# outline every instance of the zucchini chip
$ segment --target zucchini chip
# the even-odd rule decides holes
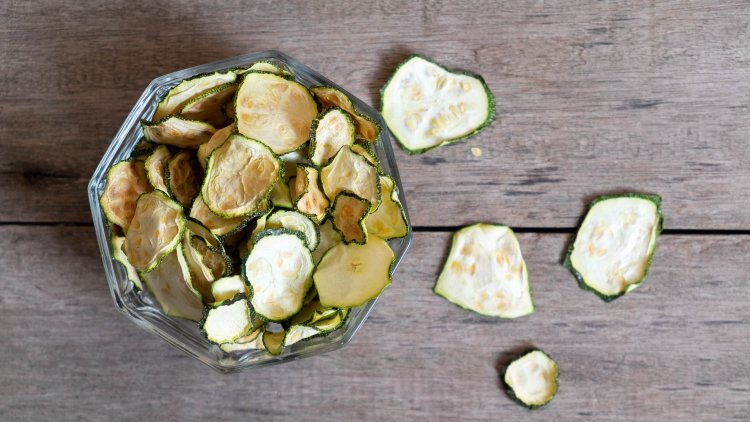
[[[190,100],[198,97],[214,88],[233,82],[237,79],[236,73],[230,70],[224,73],[218,72],[210,74],[201,74],[189,79],[184,80],[170,90],[162,101],[158,105],[152,120],[157,121],[171,115],[175,114],[184,108]]]
[[[148,180],[154,189],[167,193],[168,192],[166,171],[167,173],[167,163],[171,156],[169,149],[164,145],[159,145],[145,161],[145,167],[147,174]]]
[[[238,339],[231,343],[225,343],[220,345],[221,350],[227,353],[239,352],[243,352],[251,350],[260,350],[264,349],[262,342],[262,337],[263,327],[256,329],[249,334]]]
[[[189,270],[181,248],[177,247],[163,259],[162,263],[152,271],[147,273],[141,273],[141,276],[148,288],[154,295],[166,315],[178,317],[196,321],[200,320],[203,312],[203,305],[200,293],[192,287]]]
[[[306,87],[296,82],[288,80],[275,74],[250,72],[246,74],[237,93],[235,107],[237,117],[237,126],[240,133],[250,138],[257,139],[270,147],[277,154],[282,154],[296,150],[308,140],[311,124],[318,113],[316,104]]]
[[[122,247],[126,238],[117,236],[112,236],[111,241],[112,255],[113,259],[121,264],[125,268],[128,279],[140,290],[143,289],[141,281],[136,269],[129,261],[122,248]]]
[[[503,225],[477,224],[462,229],[454,233],[452,246],[447,260],[434,288],[436,294],[461,307],[486,316],[506,318],[515,318],[533,313],[534,307],[532,300],[526,265],[522,256],[518,241],[511,229]]]
[[[321,86],[313,86],[310,89],[323,108],[337,107],[345,111],[351,115],[354,120],[356,127],[357,134],[367,141],[372,143],[376,140],[381,130],[380,126],[371,118],[357,112],[350,99],[341,91],[333,87]]]
[[[331,219],[327,219],[324,223],[319,226],[320,241],[317,247],[312,253],[315,264],[317,265],[320,261],[324,253],[334,246],[342,242],[341,234],[333,226]]]
[[[242,295],[238,295],[235,299],[223,302],[215,307],[207,307],[203,318],[201,322],[201,328],[206,338],[211,342],[216,344],[231,343],[240,338],[248,334],[253,328],[253,318],[246,298]]]
[[[252,306],[261,318],[268,321],[282,321],[292,316],[300,310],[307,292],[311,285],[311,276],[314,266],[311,255],[300,233],[286,229],[269,229],[261,232],[255,236],[254,246],[245,260],[243,267],[245,280],[250,286],[252,293]]]
[[[202,263],[211,270],[214,279],[222,277],[231,273],[232,267],[231,262],[231,258],[224,253],[222,248],[215,248],[209,247],[207,243],[204,239],[197,236],[193,236],[190,241],[192,246],[202,257]]]
[[[274,333],[268,331],[264,331],[261,335],[263,345],[268,352],[272,355],[279,355],[283,352],[285,344],[284,340],[286,336],[286,332],[282,331]]]
[[[249,297],[249,291],[246,285],[239,275],[225,277],[214,280],[211,284],[211,292],[214,298],[215,302],[219,303],[233,298],[238,294],[244,294]]]
[[[233,82],[216,87],[197,97],[189,101],[180,111],[180,115],[186,119],[195,120],[206,122],[215,127],[223,126],[229,123],[230,119],[224,111],[223,106],[230,101],[237,89],[237,83]]]
[[[130,155],[130,159],[144,161],[150,156],[153,151],[157,146],[155,143],[148,141],[145,137],[141,137],[137,144],[134,147]]]
[[[189,207],[198,193],[202,176],[202,172],[192,154],[186,151],[182,151],[171,158],[167,161],[166,170],[166,177],[168,193],[180,203],[184,207]]]
[[[332,207],[332,213],[333,227],[341,234],[342,240],[345,244],[351,243],[364,244],[367,242],[368,234],[365,224],[371,204],[366,200],[348,192],[342,192],[336,198]]]
[[[319,172],[317,168],[311,166],[301,165],[297,165],[297,175],[290,184],[290,194],[294,205],[299,211],[312,219],[318,224],[326,218],[326,211],[330,203],[328,199],[321,189],[319,183]]]
[[[605,301],[609,302],[634,289],[645,280],[655,252],[656,241],[662,229],[661,197],[654,195],[632,194],[599,197],[593,202],[570,247],[564,265],[574,274],[582,288],[592,291]]]
[[[380,196],[379,179],[377,169],[363,157],[353,152],[348,146],[343,146],[327,166],[322,168],[320,173],[323,190],[329,199],[334,199],[343,191],[348,191],[370,202],[370,211],[374,211],[380,205]]]
[[[291,200],[290,189],[287,183],[284,178],[280,178],[276,183],[273,188],[270,195],[270,200],[274,207],[278,208],[293,209],[294,207]]]
[[[216,130],[212,125],[204,122],[194,120],[190,120],[177,116],[170,116],[154,123],[142,122],[144,135],[148,140],[158,144],[163,144],[175,146],[188,149],[196,149],[202,144],[209,141]]]
[[[322,334],[322,332],[313,327],[308,326],[304,325],[293,325],[285,332],[284,343],[284,348],[288,347],[303,340],[306,340]]]
[[[313,275],[313,279],[322,306],[339,308],[360,306],[377,297],[391,282],[391,271],[395,258],[393,252],[385,241],[375,236],[370,236],[368,241],[365,245],[341,243],[331,248],[324,254]]]
[[[215,278],[210,268],[204,263],[202,254],[193,246],[192,239],[192,233],[187,229],[182,241],[181,246],[188,268],[190,275],[191,286],[200,293],[203,301],[206,304],[214,302],[211,292],[211,283]]]
[[[376,156],[369,146],[367,146],[360,144],[355,144],[350,147],[352,151],[364,157],[371,164],[380,170],[380,163]]]
[[[495,108],[494,97],[481,76],[462,71],[450,71],[440,65],[419,56],[413,56],[398,66],[394,74],[381,90],[381,113],[388,127],[406,152],[413,154],[422,153],[434,148],[463,139],[477,133],[489,125],[494,120]]]
[[[294,211],[285,211],[284,210],[274,212],[269,215],[265,223],[265,228],[272,229],[284,228],[300,232],[304,236],[307,247],[312,251],[316,249],[319,243],[320,236],[318,226],[309,218],[300,212]]]
[[[121,161],[109,169],[106,184],[100,200],[100,204],[105,216],[110,223],[115,224],[122,228],[123,232],[127,232],[136,210],[136,202],[139,196],[152,190],[149,184],[143,161]]]
[[[159,265],[160,261],[177,247],[181,241],[185,226],[185,220],[181,206],[159,190],[143,194],[137,200],[135,213],[125,238],[124,249],[132,265],[140,272],[150,272]]]
[[[266,205],[268,196],[281,173],[281,161],[268,147],[257,141],[235,134],[211,154],[201,193],[205,203],[212,212],[224,218],[230,218],[244,216],[259,210]]]
[[[205,170],[208,164],[208,159],[212,152],[226,141],[229,137],[229,136],[235,132],[235,124],[230,125],[218,130],[212,135],[208,142],[202,144],[198,147],[197,156],[199,162],[202,168]]]
[[[503,379],[510,396],[527,408],[534,409],[545,405],[553,399],[558,389],[558,365],[551,357],[541,350],[531,350],[518,357],[507,366]]]
[[[214,213],[208,208],[200,195],[197,195],[194,201],[189,214],[190,217],[197,220],[210,230],[215,236],[226,236],[235,233],[244,228],[247,223],[247,218],[243,216],[226,219]]]
[[[355,139],[355,129],[353,121],[350,115],[341,109],[336,107],[325,110],[318,118],[313,121],[310,133],[310,160],[314,165],[319,166],[326,164],[338,151],[341,147],[346,145],[350,146],[354,145]]]
[[[386,240],[403,237],[408,234],[408,225],[404,211],[399,199],[397,188],[393,180],[390,176],[380,175],[381,203],[377,210],[366,219],[366,227],[368,232],[378,236]]]

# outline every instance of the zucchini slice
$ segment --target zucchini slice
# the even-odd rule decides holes
[[[292,204],[289,186],[283,177],[277,181],[272,190],[270,196],[270,200],[274,207],[279,208],[291,209],[295,206]]]
[[[348,191],[370,202],[370,211],[374,211],[380,205],[380,190],[377,169],[363,157],[353,152],[348,146],[343,146],[329,163],[321,169],[320,173],[323,191],[329,199],[334,199],[343,191]]]
[[[355,122],[357,134],[369,142],[375,142],[381,130],[380,126],[371,118],[358,112],[347,95],[335,88],[326,86],[313,86],[310,89],[323,108],[337,107],[345,111],[351,115]]]
[[[230,235],[244,228],[247,223],[248,219],[243,216],[226,219],[216,214],[208,208],[200,195],[197,195],[190,210],[189,216],[197,220],[210,230],[215,236],[225,236]]]
[[[137,144],[134,147],[130,154],[130,158],[135,160],[144,161],[150,156],[153,151],[157,146],[155,143],[148,141],[145,137],[141,137]]]
[[[152,190],[149,184],[143,161],[122,161],[109,168],[106,185],[100,199],[100,204],[105,216],[110,223],[115,224],[122,228],[123,232],[127,232],[136,210],[136,202],[139,196]]]
[[[230,300],[239,294],[245,294],[248,298],[250,295],[247,286],[239,275],[225,277],[214,280],[211,284],[211,292],[214,298],[215,302],[219,303],[226,300]]]
[[[124,249],[132,265],[140,272],[148,272],[156,268],[163,259],[179,245],[185,229],[185,220],[181,206],[162,192],[157,190],[150,193],[142,194],[137,200],[135,213],[125,238]]]
[[[317,118],[313,121],[310,133],[310,160],[314,165],[319,166],[326,164],[338,151],[344,145],[353,146],[355,141],[355,127],[351,116],[340,108],[335,107],[326,110]]]
[[[308,140],[311,125],[318,113],[317,106],[310,93],[303,85],[271,73],[250,72],[245,75],[237,93],[235,106],[238,130],[241,134],[260,141],[267,145],[277,154],[282,154],[296,150]]]
[[[274,212],[269,215],[265,223],[265,228],[272,229],[285,228],[291,230],[297,231],[303,234],[307,246],[312,252],[318,246],[320,236],[318,226],[309,218],[300,212],[283,210]]]
[[[185,234],[182,240],[181,246],[188,268],[191,283],[194,289],[200,293],[203,301],[206,304],[214,302],[211,292],[211,283],[215,278],[211,270],[203,261],[203,255],[192,245],[192,233],[188,230]]]
[[[209,140],[207,143],[202,144],[198,147],[197,156],[199,162],[204,171],[207,167],[209,157],[213,151],[224,143],[235,130],[235,124],[230,125],[216,131]]]
[[[222,247],[216,248],[209,247],[205,239],[197,236],[194,236],[190,238],[191,245],[202,257],[202,263],[211,270],[214,279],[222,277],[232,272],[231,258],[225,254]]]
[[[351,244],[339,244],[331,248],[324,254],[313,275],[314,284],[318,292],[321,305],[327,307],[353,307],[362,305],[378,296],[391,282],[391,272],[395,258],[392,250],[385,241],[375,236],[371,236],[365,245]]]
[[[282,331],[274,333],[268,331],[264,331],[261,335],[263,345],[268,352],[272,355],[279,355],[283,352],[285,344],[284,340],[286,336],[286,332]]]
[[[225,343],[220,345],[221,350],[227,353],[240,352],[244,352],[250,350],[256,350],[265,349],[261,341],[263,329],[262,327],[253,331],[249,334],[238,339],[231,343]]]
[[[288,347],[303,340],[306,340],[322,334],[322,332],[313,327],[304,325],[293,325],[285,332],[284,341],[284,348]]]
[[[232,97],[237,89],[237,83],[234,82],[218,86],[191,100],[181,109],[180,115],[186,119],[195,120],[206,122],[215,127],[226,125],[230,119],[224,111],[223,107]]]
[[[364,157],[371,164],[380,170],[380,163],[377,157],[371,149],[367,146],[360,144],[355,144],[350,147],[352,151]]]
[[[452,246],[447,260],[434,288],[434,292],[460,307],[487,316],[506,318],[515,318],[533,313],[534,309],[526,265],[522,255],[518,241],[511,229],[507,226],[487,224],[477,224],[463,228],[454,233]]]
[[[198,193],[202,176],[202,172],[192,154],[186,151],[182,151],[169,159],[166,166],[166,177],[168,192],[174,198],[184,207],[189,207]]]
[[[182,110],[189,101],[209,91],[214,88],[233,82],[237,79],[236,73],[230,70],[224,73],[217,72],[210,74],[203,74],[184,80],[170,90],[162,101],[158,105],[152,120],[157,121]]]
[[[305,295],[311,285],[311,277],[314,265],[309,251],[300,233],[286,229],[268,229],[256,235],[254,241],[254,246],[247,257],[243,265],[244,277],[252,292],[252,306],[261,318],[268,321],[281,321],[290,317],[299,311],[302,306]]]
[[[451,71],[436,63],[419,56],[412,56],[398,66],[394,74],[381,90],[381,113],[388,127],[406,152],[413,154],[422,153],[434,148],[463,139],[477,133],[486,127],[493,121],[495,112],[495,98],[481,76],[463,71]]]
[[[129,261],[122,248],[122,247],[126,238],[118,236],[112,236],[111,241],[112,255],[113,259],[121,264],[125,268],[128,279],[140,290],[143,289],[141,280],[136,269]]]
[[[341,234],[333,226],[331,219],[327,219],[324,223],[319,226],[320,241],[317,247],[312,253],[313,259],[316,265],[319,263],[324,253],[334,246],[342,242]]]
[[[189,270],[181,248],[177,247],[163,259],[160,265],[150,272],[140,274],[148,288],[154,295],[166,315],[178,317],[196,321],[200,321],[203,311],[203,305],[200,293],[192,287]]]
[[[290,194],[294,205],[300,212],[314,220],[318,224],[326,218],[326,211],[330,203],[328,199],[321,189],[319,183],[319,172],[317,168],[301,164],[297,166],[297,175],[290,184]]]
[[[207,307],[203,318],[201,322],[201,328],[206,338],[213,343],[217,344],[230,343],[248,334],[253,328],[253,320],[247,300],[244,295],[239,295],[231,300],[223,302],[219,305],[214,307]]]
[[[142,124],[144,135],[148,140],[158,144],[166,144],[188,149],[196,149],[202,144],[209,141],[216,130],[213,126],[207,123],[195,120],[191,120],[176,116],[170,116],[153,123],[143,122]]]
[[[380,174],[381,204],[376,211],[367,217],[366,222],[367,232],[374,234],[386,240],[403,237],[407,235],[409,229],[404,210],[400,202],[396,185],[394,181],[390,176]]]
[[[521,404],[530,409],[534,409],[545,405],[553,399],[558,389],[558,378],[559,372],[557,363],[551,357],[541,350],[531,350],[518,357],[507,366],[503,378],[509,394],[513,398]]]
[[[655,195],[632,194],[603,196],[594,200],[569,249],[564,265],[574,274],[582,288],[592,291],[605,301],[609,302],[634,289],[645,280],[654,256],[657,239],[662,230],[663,220],[660,197]]]
[[[167,168],[167,163],[171,156],[169,149],[165,145],[161,145],[156,148],[146,160],[145,165],[148,180],[153,188],[167,193],[169,190],[167,186],[167,178],[166,174]]]
[[[291,325],[310,325],[319,322],[319,321],[328,319],[339,313],[339,308],[330,308],[324,307],[320,304],[319,300],[315,299],[303,307],[291,320]]]
[[[341,234],[342,240],[346,244],[350,243],[365,244],[368,238],[368,233],[365,224],[370,207],[370,202],[351,193],[344,191],[337,196],[332,207],[332,215],[333,227]]]
[[[225,143],[214,151],[210,157],[201,193],[205,203],[212,212],[224,218],[230,218],[244,216],[259,210],[266,205],[268,196],[281,174],[281,161],[269,148],[260,142],[236,134],[229,137]]]

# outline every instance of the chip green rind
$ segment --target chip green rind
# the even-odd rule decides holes
[[[488,98],[488,109],[487,116],[484,122],[470,132],[455,138],[450,139],[433,146],[419,149],[410,149],[392,130],[391,132],[403,150],[410,155],[418,155],[439,147],[457,142],[468,138],[479,133],[491,124],[494,120],[496,112],[496,104],[494,95],[481,75],[461,69],[450,69],[427,57],[414,54],[399,64],[394,70],[391,76],[383,86],[380,91],[380,109],[381,115],[384,115],[385,101],[385,92],[400,68],[409,62],[413,59],[418,58],[434,64],[449,73],[468,76],[476,79],[480,82],[484,89]]]
[[[193,120],[174,115],[169,115],[160,120],[153,122],[142,120],[141,124],[145,138],[149,141],[159,144],[170,145],[181,148],[192,149],[196,149],[202,144],[209,140],[216,130],[211,124],[197,120]],[[189,127],[190,132],[188,137],[184,133],[177,135],[166,129],[175,124],[182,124]]]
[[[559,367],[556,361],[550,357],[547,353],[540,349],[535,348],[523,352],[514,357],[503,369],[500,379],[509,397],[521,405],[530,410],[538,409],[548,404],[553,400],[557,393],[559,388]],[[553,394],[542,404],[527,404],[517,396],[513,388],[508,385],[505,380],[505,376],[508,368],[514,362],[533,352],[539,352],[543,354],[553,362],[557,371],[554,382],[555,386]]]
[[[571,261],[571,257],[578,232],[573,236],[568,246],[566,256],[563,265],[566,268],[574,275],[581,289],[593,292],[605,302],[610,302],[628,293],[643,283],[646,279],[655,254],[657,241],[663,229],[662,197],[658,195],[634,193],[627,193],[615,195],[603,195],[593,200],[587,212],[583,217],[578,225],[579,231],[589,212],[596,204],[606,200],[622,198],[635,198],[649,201],[656,204],[657,220],[652,250],[650,251],[643,276],[639,282],[630,284],[624,291],[617,294],[611,295],[604,294],[586,284],[582,275],[576,270]]]
[[[312,163],[317,166],[323,166],[335,155],[338,150],[334,151],[330,157],[319,160],[315,160],[315,153],[318,146],[317,131],[320,124],[327,115],[332,112],[339,112],[343,115],[347,122],[348,134],[347,138],[349,139],[347,145],[352,146],[355,142],[356,129],[351,115],[344,110],[338,107],[331,107],[321,112],[313,121],[310,131],[310,137],[309,158]]]
[[[121,264],[125,268],[128,279],[131,281],[138,290],[143,290],[142,282],[137,271],[128,260],[122,248],[125,238],[112,235],[110,243],[112,250],[112,255],[113,259]]]

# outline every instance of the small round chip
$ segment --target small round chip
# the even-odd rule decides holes
[[[137,199],[142,194],[152,190],[147,178],[144,163],[139,161],[124,161],[114,165],[108,172],[107,182],[100,200],[100,204],[108,221],[121,227],[126,233],[135,213]]]
[[[351,146],[355,143],[355,129],[354,124],[350,115],[344,111],[338,108],[332,108],[325,111],[313,122],[310,134],[310,140],[311,144],[310,153],[310,157],[311,161],[314,165],[319,166],[326,164],[330,158],[334,156],[342,146],[346,145]]]
[[[334,199],[343,191],[348,191],[370,202],[372,212],[380,205],[380,195],[379,180],[376,168],[360,155],[353,152],[348,146],[343,146],[334,157],[320,172],[323,190],[329,199]]]
[[[537,408],[545,405],[553,399],[558,389],[558,367],[555,361],[541,350],[532,350],[513,360],[505,370],[504,382],[508,389],[509,394],[521,404],[531,409]]]
[[[172,200],[163,192],[158,190],[141,195],[137,200],[135,213],[125,238],[124,250],[132,265],[140,272],[149,272],[158,266],[161,260],[178,246],[182,238],[185,226],[185,221],[182,208],[179,204]]]

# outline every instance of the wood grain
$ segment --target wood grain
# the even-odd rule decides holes
[[[357,337],[343,349],[317,357],[234,375],[219,375],[135,326],[116,312],[106,286],[93,231],[90,227],[30,227],[0,226],[0,314],[4,333],[0,354],[0,420],[201,420],[218,417],[223,420],[429,420],[618,420],[623,421],[746,420],[750,410],[750,310],[745,303],[750,295],[750,236],[662,236],[649,280],[629,295],[609,304],[578,288],[574,280],[558,262],[567,237],[562,235],[521,234],[519,239],[529,267],[537,310],[532,316],[512,321],[487,319],[464,312],[430,292],[450,240],[448,233],[417,233],[410,253]],[[530,346],[542,347],[560,363],[560,393],[548,407],[531,413],[512,402],[501,390],[497,373],[513,353]]]
[[[498,101],[498,119],[487,131],[468,142],[415,157],[397,154],[415,226],[456,225],[486,219],[524,227],[574,227],[588,201],[598,194],[628,190],[658,193],[665,197],[666,227],[685,229],[750,229],[747,189],[750,184],[748,148],[750,93],[750,4],[746,1],[637,1],[615,2],[572,1],[464,2],[431,1],[329,2],[254,2],[118,1],[5,1],[0,6],[0,141],[0,221],[49,222],[89,222],[85,185],[115,132],[148,82],[163,73],[239,54],[268,49],[280,49],[322,72],[371,104],[379,103],[378,90],[398,62],[411,53],[427,54],[449,66],[468,68],[485,76]],[[481,158],[471,156],[470,145],[483,149]]]

